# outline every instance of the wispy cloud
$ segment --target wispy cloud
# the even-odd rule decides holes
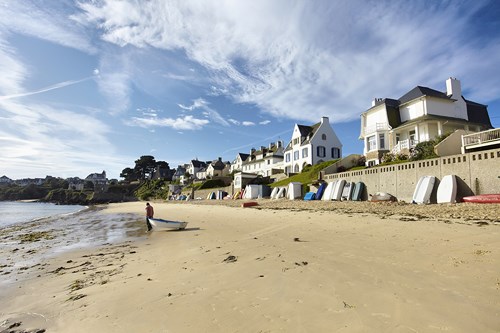
[[[267,125],[271,123],[271,121],[269,120],[265,120],[258,123],[261,125]]]
[[[40,172],[51,173],[56,176],[73,176],[77,175],[84,177],[89,173],[105,169],[117,175],[129,159],[119,156],[107,138],[110,129],[100,121],[92,117],[66,110],[38,104],[19,104],[10,100],[0,101],[0,116],[4,115],[10,121],[0,128],[0,144],[2,151],[0,158],[0,164],[3,172],[13,177],[41,177]]]
[[[46,87],[33,91],[14,94],[8,95],[0,96],[0,101],[5,100],[16,98],[29,96],[38,94],[66,87],[80,83],[94,78],[92,75],[91,77],[87,77],[79,80],[71,80],[62,82]]]
[[[0,6],[0,29],[46,40],[61,45],[73,48],[91,54],[97,53],[97,48],[92,45],[91,39],[82,26],[74,21],[68,19],[74,9],[61,1],[53,1],[45,2],[41,5],[35,1],[4,1]]]
[[[190,115],[186,116],[177,118],[162,118],[154,116],[148,117],[133,117],[129,122],[128,120],[127,125],[132,126],[137,126],[145,128],[158,127],[169,127],[176,130],[200,130],[210,122],[205,119],[197,119]]]
[[[244,126],[255,126],[255,123],[251,121],[243,121],[241,124]]]
[[[209,118],[212,121],[221,125],[226,126],[230,125],[228,121],[223,117],[214,109],[209,106],[211,104],[203,98],[196,98],[191,105],[187,106],[182,104],[177,104],[182,109],[188,111],[193,111],[199,109],[201,110],[205,117]]]
[[[449,75],[461,78],[470,98],[479,97],[487,101],[498,97],[492,87],[499,84],[500,58],[492,56],[499,53],[499,36],[491,36],[489,41],[469,38],[469,25],[475,14],[486,2],[463,1],[459,3],[425,2],[400,3],[389,1],[372,2],[358,1],[341,2],[319,1],[310,6],[305,2],[273,1],[259,1],[245,2],[223,1],[185,2],[155,0],[136,7],[132,1],[86,3],[81,5],[86,21],[100,24],[103,39],[120,46],[131,45],[141,48],[150,47],[169,50],[181,50],[192,60],[205,67],[212,81],[211,90],[214,95],[224,94],[241,103],[252,103],[272,116],[313,121],[324,115],[337,122],[355,119],[367,108],[374,97],[398,97],[418,84],[444,89],[444,81]]]

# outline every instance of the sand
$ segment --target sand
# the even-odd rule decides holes
[[[11,329],[21,331],[44,329],[48,332],[443,332],[500,332],[500,210],[498,205],[438,205],[422,206],[398,204],[339,203],[258,200],[259,206],[241,209],[241,201],[216,202],[154,203],[155,216],[190,222],[184,231],[151,232],[123,242],[65,254],[50,260],[39,274],[21,282],[3,298],[0,307],[0,331],[17,322],[19,326]],[[108,205],[106,213],[144,213],[144,202]]]

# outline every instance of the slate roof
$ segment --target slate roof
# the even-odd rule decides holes
[[[471,101],[468,100],[464,98],[465,102],[466,102],[468,118],[470,122],[478,123],[481,124],[485,125],[488,129],[493,129],[487,109],[487,106],[482,104]]]
[[[191,160],[192,166],[198,168],[207,166],[206,165],[206,163],[202,161],[196,160]]]
[[[427,96],[444,99],[451,101],[456,101],[445,93],[427,87],[417,86],[397,100],[388,98],[382,99],[376,99],[374,107],[385,103],[386,105],[387,113],[389,124],[392,128],[396,128],[402,124],[399,111],[399,107],[404,104],[421,97]],[[462,97],[466,103],[467,111],[469,122],[485,126],[488,129],[493,129],[487,109],[487,106],[482,104],[467,100],[462,95]],[[449,117],[442,117],[456,120],[458,118]],[[423,118],[419,116],[418,120],[422,120]]]
[[[445,99],[449,100],[453,100],[447,94],[427,87],[417,86],[401,97],[399,99],[399,105],[404,104],[420,97],[427,96],[428,96]]]

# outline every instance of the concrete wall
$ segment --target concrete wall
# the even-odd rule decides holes
[[[323,175],[323,179],[328,182],[340,179],[357,182],[365,182],[367,193],[372,194],[376,192],[387,192],[406,202],[411,202],[416,184],[421,176],[435,176],[440,181],[445,175],[454,174],[458,179],[458,197],[476,194],[500,193],[500,149],[494,149],[485,151],[448,156],[439,158],[370,168],[361,170]]]

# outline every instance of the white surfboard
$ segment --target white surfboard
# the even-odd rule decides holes
[[[422,176],[417,183],[414,193],[412,202],[414,203],[421,204],[426,204],[430,203],[430,197],[432,193],[433,187],[434,189],[435,177],[433,176]]]
[[[332,198],[333,191],[335,184],[338,181],[334,181],[329,183],[328,184],[325,190],[321,200],[328,201],[330,201]]]
[[[456,201],[457,187],[456,175],[445,175],[442,179],[438,187],[437,192],[437,203],[453,203]]]
[[[346,181],[342,179],[343,180],[340,180],[336,183],[333,191],[332,200],[340,201],[343,189],[345,185]]]
[[[278,193],[279,189],[279,187],[277,187],[273,188],[273,189],[270,196],[271,199],[275,199]]]

